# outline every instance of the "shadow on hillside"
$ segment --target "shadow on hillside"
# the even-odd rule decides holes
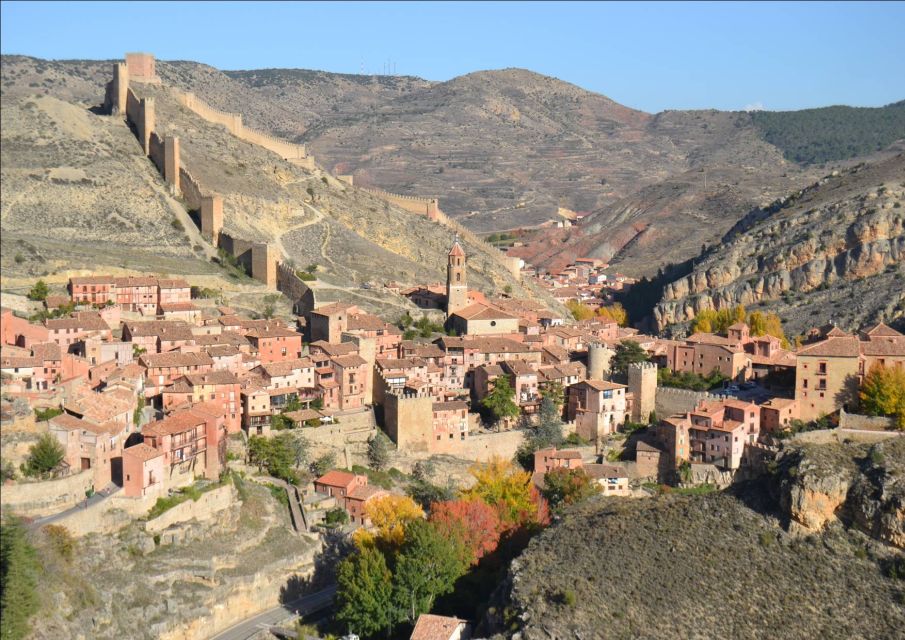
[[[314,570],[310,575],[306,576],[293,575],[280,590],[279,602],[296,613],[296,603],[301,597],[321,590],[335,583],[336,577],[336,565],[351,551],[352,547],[349,537],[341,532],[325,532],[323,540],[323,550],[314,557]]]
[[[726,493],[734,497],[750,509],[761,515],[778,519],[785,527],[787,518],[783,515],[779,505],[778,496],[771,477],[767,474],[757,478],[736,483],[726,489]]]

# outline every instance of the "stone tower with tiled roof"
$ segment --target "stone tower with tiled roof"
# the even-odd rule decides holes
[[[468,305],[466,270],[466,255],[456,236],[448,255],[447,290],[447,317]]]

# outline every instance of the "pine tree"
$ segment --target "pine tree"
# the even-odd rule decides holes
[[[390,441],[383,432],[379,431],[368,440],[368,446],[367,455],[369,464],[374,470],[381,471],[389,465],[390,459]]]
[[[504,376],[499,376],[494,382],[494,387],[482,401],[482,405],[491,412],[497,420],[507,417],[512,417],[517,416],[519,412],[519,408],[514,399],[514,391],[510,385],[508,377]]]
[[[25,637],[30,631],[29,619],[39,608],[37,589],[38,562],[34,548],[27,541],[25,529],[20,521],[10,518],[0,525],[0,640],[18,640]]]

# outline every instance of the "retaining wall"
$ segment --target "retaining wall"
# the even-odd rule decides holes
[[[230,483],[202,494],[197,501],[189,499],[168,510],[156,518],[147,521],[144,529],[150,533],[157,533],[175,524],[194,520],[204,520],[225,509],[235,504],[238,495],[234,485]]]
[[[94,470],[91,469],[57,479],[51,480],[4,485],[0,491],[0,503],[5,511],[12,511],[21,516],[37,518],[54,514],[72,507],[85,499],[85,492],[94,484]]]
[[[839,424],[839,429],[871,430],[876,431],[895,430],[895,419],[891,417],[881,416],[869,416],[860,414],[848,413],[843,409],[840,409]]]

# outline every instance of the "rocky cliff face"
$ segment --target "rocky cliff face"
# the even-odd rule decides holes
[[[715,250],[708,252],[689,275],[668,285],[654,313],[658,328],[689,320],[702,309],[730,307],[739,304],[749,306],[766,305],[794,324],[794,329],[805,329],[809,319],[796,312],[796,303],[816,292],[829,291],[839,296],[857,282],[862,288],[871,279],[886,273],[899,276],[876,281],[881,289],[872,296],[855,301],[855,313],[848,321],[852,323],[890,318],[903,312],[905,245],[905,155],[901,154],[888,159],[836,173],[763,209],[754,210],[734,227]],[[888,286],[890,295],[881,295]]]
[[[804,445],[784,451],[777,460],[777,496],[791,532],[811,533],[818,532],[837,522],[853,527],[883,542],[905,549],[905,444],[905,438],[896,438],[873,445]]]

